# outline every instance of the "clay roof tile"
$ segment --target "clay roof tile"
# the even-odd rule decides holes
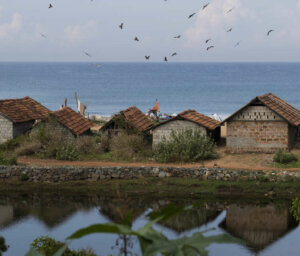
[[[60,110],[52,112],[57,121],[70,130],[73,134],[78,135],[80,135],[87,131],[95,125],[86,118],[80,114],[68,107],[66,107]]]
[[[50,112],[48,109],[36,101],[29,97],[23,97],[25,98],[12,99],[8,99],[0,100],[0,113],[12,121],[12,122],[17,123],[31,121],[35,120],[42,119],[42,120],[47,118]]]

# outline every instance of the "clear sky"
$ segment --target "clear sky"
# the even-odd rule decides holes
[[[0,61],[141,61],[145,61],[144,56],[151,55],[150,61],[161,61],[166,56],[172,61],[300,61],[300,0],[166,0],[48,0],[0,0]],[[202,10],[202,5],[210,3],[206,9]],[[123,31],[118,27],[123,21],[124,25]],[[275,30],[269,36],[265,35],[271,29]],[[190,19],[186,17],[195,12],[195,16]],[[207,44],[204,43],[207,38],[213,39]],[[206,47],[213,45],[213,49],[207,51]],[[177,35],[182,35],[181,39],[173,39]],[[90,53],[92,57],[86,56],[83,51]],[[177,56],[169,57],[174,52],[178,52]],[[139,42],[134,41],[135,36],[139,38]],[[54,7],[48,10],[49,3]],[[240,41],[239,47],[233,46]],[[234,8],[231,12],[227,13],[230,8]],[[40,33],[44,34],[47,38],[42,37]],[[225,32],[231,28],[232,32]]]

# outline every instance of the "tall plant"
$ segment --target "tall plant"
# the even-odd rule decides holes
[[[143,227],[137,230],[132,229],[131,221],[129,217],[128,217],[120,224],[113,223],[97,224],[81,229],[77,231],[67,238],[67,241],[79,239],[91,234],[104,233],[132,236],[137,237],[140,245],[141,251],[143,256],[154,256],[158,255],[175,256],[196,256],[198,255],[205,256],[209,255],[209,251],[206,248],[215,243],[221,244],[236,243],[241,243],[241,241],[232,237],[227,234],[208,236],[203,234],[207,232],[198,232],[189,237],[184,237],[177,239],[169,239],[164,235],[153,228],[153,225],[160,221],[165,221],[171,218],[175,215],[191,208],[192,207],[185,207],[170,205],[160,210],[152,212],[148,214],[149,222]],[[62,256],[67,247],[67,242],[53,255],[54,256]],[[25,255],[28,256],[44,256],[43,254],[36,252],[33,248],[31,251]]]

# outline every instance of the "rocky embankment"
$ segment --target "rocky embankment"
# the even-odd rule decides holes
[[[220,168],[202,168],[204,167],[194,168],[166,167],[99,167],[73,167],[69,166],[53,167],[15,166],[0,166],[0,181],[17,180],[33,182],[49,182],[53,183],[71,181],[78,181],[82,180],[91,181],[118,179],[134,179],[154,177],[161,178],[176,177],[206,180],[239,181],[268,181],[272,182],[281,181],[292,181],[300,178],[300,172],[285,170],[264,171],[250,170],[232,170]]]

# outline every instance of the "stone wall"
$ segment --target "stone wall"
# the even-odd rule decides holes
[[[8,119],[1,115],[0,116],[0,143],[3,143],[7,141],[8,140],[13,138],[13,123]]]
[[[58,122],[55,118],[51,117],[50,117],[45,121],[44,121],[49,129],[56,132],[61,135],[63,135],[64,139],[71,141],[75,139],[75,135],[67,128]]]
[[[281,148],[288,151],[290,143],[289,140],[289,126],[287,122],[281,121],[228,121],[227,124],[227,131],[226,146],[228,151],[233,152],[274,152],[278,149]]]
[[[176,120],[165,123],[159,126],[153,130],[153,147],[157,146],[162,140],[164,136],[165,136],[167,140],[170,139],[171,130],[178,131],[186,129],[200,130],[202,133],[206,135],[207,133],[206,129],[205,128],[194,123],[189,121],[183,120]]]
[[[52,182],[50,183],[73,181],[93,181],[115,179],[133,179],[153,177],[160,178],[172,177],[191,178],[205,180],[241,181],[260,181],[260,180],[273,182],[278,181],[290,181],[296,179],[300,179],[300,172],[292,171],[284,171],[280,170],[272,171],[236,170],[230,170],[219,168],[205,168],[201,167],[197,168],[186,168],[164,167],[82,167],[38,167],[16,166],[0,166],[0,181],[14,181],[35,182]]]

